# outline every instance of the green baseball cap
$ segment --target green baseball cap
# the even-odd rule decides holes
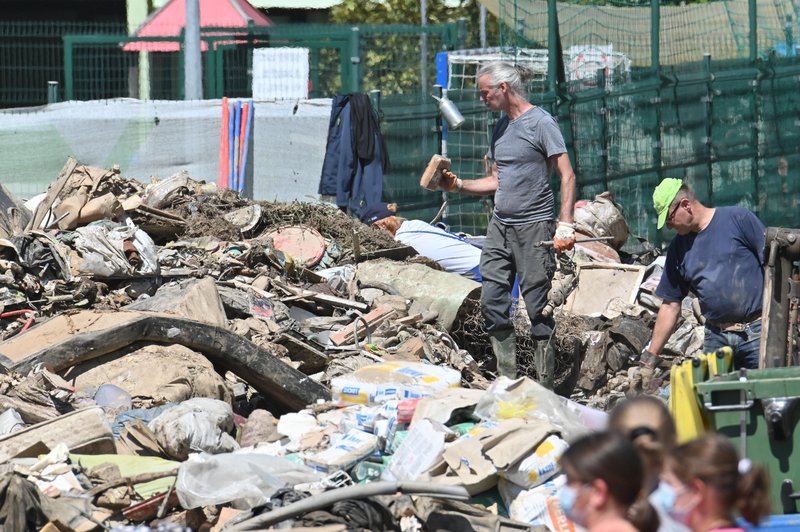
[[[670,206],[682,185],[682,180],[674,178],[664,178],[661,182],[655,189],[653,195],[653,205],[658,215],[657,229],[661,229],[665,225]]]

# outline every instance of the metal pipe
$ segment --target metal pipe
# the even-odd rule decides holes
[[[762,327],[761,356],[765,367],[779,367],[785,365],[787,344],[789,329],[789,292],[793,261],[800,258],[800,230],[772,227],[766,229],[765,241],[769,251],[765,273],[764,294],[762,310]]]
[[[421,101],[425,100],[424,92],[428,85],[428,73],[427,69],[428,57],[428,45],[427,26],[428,22],[427,18],[427,0],[420,0],[421,31],[420,38],[420,85],[421,89],[420,94]]]
[[[185,9],[186,24],[184,38],[184,100],[201,100],[203,96],[202,85],[201,47],[200,42],[200,15],[199,0],[186,0]]]
[[[288,519],[313,511],[325,508],[339,501],[350,499],[360,499],[380,495],[390,495],[398,493],[411,494],[424,494],[462,500],[469,498],[469,494],[463,486],[452,486],[438,485],[428,482],[395,482],[379,481],[365,484],[359,484],[325,492],[315,496],[304,499],[284,507],[280,507],[270,512],[235,523],[235,518],[228,522],[232,526],[223,526],[223,530],[227,532],[237,532],[249,530],[259,530]]]

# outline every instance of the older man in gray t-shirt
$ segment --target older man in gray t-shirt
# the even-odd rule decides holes
[[[575,178],[560,130],[554,118],[545,111],[527,101],[523,85],[532,72],[519,65],[497,62],[486,65],[478,71],[477,80],[481,100],[493,111],[503,111],[505,115],[494,129],[490,154],[493,159],[492,174],[483,178],[463,181],[450,171],[444,172],[443,189],[477,195],[495,194],[495,210],[488,227],[481,257],[480,272],[483,279],[481,306],[500,374],[513,378],[517,376],[516,355],[516,338],[510,312],[512,300],[511,293],[515,275],[519,276],[520,290],[532,325],[531,336],[536,342],[536,371],[539,382],[553,388],[555,354],[551,340],[555,322],[541,314],[546,302],[555,263],[552,248],[533,245],[538,241],[554,239],[556,252],[571,250],[575,240],[572,224],[575,193]],[[550,173],[554,168],[561,177],[560,214],[557,230],[554,213],[554,196],[550,184]]]

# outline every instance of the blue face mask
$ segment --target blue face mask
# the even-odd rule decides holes
[[[657,505],[666,513],[673,511],[675,502],[677,495],[675,489],[664,481],[660,481],[656,489],[651,494],[649,498],[654,505]]]
[[[568,519],[581,526],[585,526],[585,515],[583,511],[579,511],[575,506],[578,494],[578,490],[572,486],[564,485],[559,489],[558,494],[559,503],[562,510]]]
[[[679,493],[668,483],[661,481],[656,489],[651,494],[649,498],[652,503],[660,507],[671,518],[677,522],[688,526],[690,512],[694,507],[694,505],[687,509],[679,510],[674,507]]]

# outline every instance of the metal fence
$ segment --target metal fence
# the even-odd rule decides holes
[[[577,174],[579,197],[587,198],[606,190],[612,191],[625,210],[633,232],[658,243],[671,237],[669,231],[656,232],[651,203],[652,188],[664,177],[681,177],[693,186],[701,199],[711,205],[741,204],[755,211],[767,225],[800,227],[800,60],[797,56],[798,5],[789,0],[756,0],[678,5],[657,2],[615,0],[602,6],[551,0],[501,0],[484,2],[500,21],[501,51],[484,54],[540,67],[543,74],[529,88],[529,98],[558,117]],[[494,117],[473,104],[477,97],[467,81],[465,89],[450,90],[449,96],[460,104],[468,122],[460,129],[449,133],[446,145],[457,172],[464,178],[484,175],[484,158]],[[486,222],[484,200],[452,196],[449,219],[453,227],[480,233]],[[418,170],[404,176],[392,175],[388,192],[411,203],[441,203],[438,194],[413,189]],[[450,72],[469,78],[459,72],[482,51],[466,54]],[[604,56],[603,61],[587,61],[587,51]],[[419,216],[432,216],[436,209],[430,207]],[[435,123],[434,117],[425,117],[426,123]]]
[[[290,46],[309,48],[311,97],[329,97],[337,92],[355,92],[379,89],[385,94],[420,93],[436,73],[432,59],[437,52],[463,47],[465,32],[464,22],[425,26],[407,25],[297,25],[237,28],[201,28],[201,39],[207,49],[203,54],[204,98],[250,97],[252,84],[252,49],[260,47]],[[93,100],[126,97],[181,100],[183,96],[183,54],[179,52],[154,52],[125,51],[128,43],[156,44],[165,42],[182,43],[183,37],[129,37],[121,24],[39,23],[0,22],[0,108],[40,105],[48,102],[48,82],[58,82],[57,99]]]
[[[520,60],[521,45],[543,47],[528,59],[543,62],[541,78],[531,88],[530,99],[558,117],[578,178],[578,193],[583,199],[609,189],[625,209],[633,231],[658,243],[670,235],[655,231],[649,195],[661,177],[682,177],[695,187],[701,199],[713,205],[740,204],[751,208],[768,224],[800,227],[800,61],[794,54],[793,32],[766,22],[797,16],[790,10],[767,10],[763,1],[726,2],[727,17],[700,17],[709,35],[729,35],[735,45],[717,57],[715,48],[696,47],[691,56],[665,51],[665,36],[696,35],[696,30],[677,33],[677,15],[665,15],[674,5],[657,8],[603,7],[602,12],[586,12],[596,7],[533,0],[497,3],[496,10],[505,27],[500,56],[513,61]],[[432,218],[442,202],[441,194],[420,190],[417,181],[430,156],[441,148],[437,111],[429,93],[435,80],[441,81],[441,64],[434,60],[434,52],[461,53],[466,27],[457,23],[427,27],[425,40],[416,26],[306,27],[289,26],[236,34],[244,46],[206,30],[203,36],[211,51],[205,53],[205,97],[248,97],[250,92],[250,49],[260,46],[304,46],[310,48],[312,96],[328,96],[334,92],[381,90],[382,125],[393,164],[385,180],[385,200],[399,202],[406,217]],[[104,35],[62,26],[63,44],[54,43],[57,30],[36,29],[48,34],[39,48],[17,49],[12,42],[28,29],[6,25],[0,28],[0,106],[38,105],[46,101],[47,81],[57,79],[68,98],[97,99],[132,95],[143,57],[123,51],[120,44],[131,40],[115,29]],[[498,118],[485,110],[469,82],[450,88],[449,97],[459,105],[467,120],[459,130],[446,132],[446,148],[457,172],[464,178],[484,176],[484,159],[493,123]],[[181,53],[150,54],[148,60],[151,98],[180,99],[183,88]],[[487,200],[450,194],[446,221],[455,229],[481,234],[486,225]],[[614,52],[631,58],[622,69],[597,68],[590,77],[585,75],[592,63],[575,63],[570,46],[596,44],[602,36]],[[630,19],[647,21],[647,53],[627,51],[625,47],[642,39],[625,34],[642,32]],[[565,23],[581,14],[592,29],[583,40]],[[611,34],[593,22],[600,14],[616,26]],[[549,28],[539,36],[525,23]],[[517,23],[512,27],[504,17],[515,10]],[[771,6],[787,6],[786,0],[774,0]],[[539,8],[520,18],[520,13],[532,6]],[[34,77],[22,66],[41,71]],[[463,81],[475,76],[461,72]]]

